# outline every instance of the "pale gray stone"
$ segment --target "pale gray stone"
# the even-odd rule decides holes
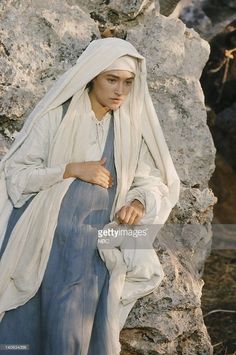
[[[180,0],[159,0],[160,8],[160,13],[166,16],[168,16],[174,11]]]
[[[1,38],[0,49],[2,54],[0,62],[1,78],[1,85],[0,83],[1,95],[0,103],[1,109],[1,115],[10,119],[20,120],[24,117],[26,112],[29,112],[36,103],[50,87],[55,79],[72,65],[92,39],[99,36],[99,32],[97,26],[87,13],[80,10],[78,6],[69,6],[63,1],[33,1],[27,0],[23,1],[7,1],[3,0],[1,4],[1,27],[0,32]]]
[[[117,14],[117,16],[120,20],[123,19],[132,19],[144,11],[151,6],[154,7],[154,0],[131,0],[127,1],[113,0],[105,0],[101,1],[97,0],[88,1],[84,0],[66,0],[68,4],[73,5],[77,5],[86,11],[93,12],[93,11],[102,16],[109,22],[109,12],[113,12]],[[158,0],[156,6],[159,7]]]
[[[110,7],[115,10],[119,12],[122,12],[130,16],[130,17],[134,17],[138,15],[144,9],[149,5],[151,1],[149,0],[134,0],[123,2],[122,2],[119,0],[111,0],[109,4]]]
[[[188,30],[184,24],[178,19],[169,19],[159,16],[143,24],[129,30],[126,38],[130,40],[147,59],[149,85],[154,104],[156,108],[160,121],[182,182],[184,185],[189,187],[197,184],[202,187],[206,187],[210,177],[214,170],[214,158],[215,150],[210,132],[206,122],[206,114],[203,95],[199,80],[204,65],[208,58],[209,52],[209,47],[207,43],[201,39],[197,33],[192,30]],[[146,38],[152,38],[152,41],[147,41]],[[184,137],[188,137],[187,141]]]

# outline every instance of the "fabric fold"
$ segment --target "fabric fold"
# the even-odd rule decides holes
[[[0,228],[3,237],[6,224],[12,209],[12,204],[8,197],[4,171],[4,167],[7,161],[20,147],[38,121],[43,120],[47,126],[46,113],[55,114],[53,110],[72,97],[71,102],[65,116],[58,129],[49,150],[48,168],[75,161],[80,162],[85,160],[85,153],[87,144],[86,127],[86,115],[89,109],[89,100],[86,85],[117,58],[127,55],[137,58],[137,71],[131,92],[122,106],[114,112],[114,127],[115,139],[114,143],[117,178],[117,190],[109,220],[113,221],[116,211],[125,204],[128,192],[132,186],[135,176],[143,137],[153,158],[155,166],[160,170],[160,176],[168,191],[161,201],[160,210],[153,220],[161,226],[166,220],[171,210],[178,200],[180,182],[174,166],[157,117],[148,89],[146,81],[146,67],[145,60],[129,42],[116,38],[106,38],[92,42],[78,60],[75,66],[70,69],[58,80],[30,114],[22,130],[18,135],[11,149],[1,162],[0,167],[0,189],[1,193]],[[14,228],[8,245],[0,262],[0,314],[2,319],[5,311],[16,307],[26,302],[36,293],[44,274],[48,259],[62,199],[73,179],[66,179],[42,191],[39,191]],[[140,297],[153,291],[159,284],[163,276],[162,269],[156,254],[152,248],[143,250],[136,245],[133,249],[127,249],[124,244],[107,249],[103,249],[98,245],[99,251],[110,273],[110,279],[108,299],[109,319],[114,339],[114,354],[119,354],[119,334],[120,328],[124,323],[131,305]],[[137,267],[142,257],[146,267],[142,269]],[[120,319],[116,320],[119,313]]]

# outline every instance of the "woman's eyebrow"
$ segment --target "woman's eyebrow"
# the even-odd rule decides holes
[[[107,74],[107,77],[110,77],[118,79],[121,78],[119,76],[112,74]],[[126,80],[133,80],[134,78],[134,76],[131,76],[125,79]]]

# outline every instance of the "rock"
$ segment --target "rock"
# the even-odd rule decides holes
[[[198,183],[200,187],[206,187],[209,179],[214,170],[214,156],[215,150],[209,129],[206,123],[206,114],[203,100],[203,95],[198,80],[201,74],[202,67],[199,63],[205,63],[208,57],[209,51],[207,43],[201,40],[197,33],[187,29],[179,19],[166,19],[160,16],[154,20],[129,30],[127,36],[127,40],[130,40],[147,59],[149,83],[152,97],[169,146],[182,182],[186,186],[193,186]],[[145,38],[154,38],[156,41],[146,41]],[[182,137],[190,137],[187,141]],[[195,142],[201,142],[198,146]],[[179,130],[176,134],[176,128]]]
[[[1,38],[0,46],[1,56],[0,68],[1,72],[1,85],[0,83],[1,97],[0,102],[1,110],[0,114],[5,120],[17,120],[21,121],[48,89],[52,84],[54,80],[58,77],[75,62],[78,57],[93,38],[99,36],[99,32],[97,27],[93,20],[77,6],[72,7],[59,0],[51,2],[45,1],[40,2],[27,0],[23,2],[2,0],[1,5],[1,28],[0,32]]]
[[[206,328],[203,321],[201,309],[201,292],[203,283],[194,267],[193,259],[194,251],[191,256],[187,246],[183,247],[181,239],[181,235],[186,226],[181,225],[167,224],[161,231],[155,243],[156,248],[161,262],[164,267],[165,278],[158,289],[154,293],[139,300],[130,314],[126,323],[126,328],[121,333],[121,339],[124,349],[129,349],[128,354],[138,353],[143,354],[175,354],[212,354],[212,350]],[[191,239],[190,232],[187,237]],[[176,236],[180,237],[178,242]]]
[[[196,354],[196,350],[200,354],[212,354],[212,350],[209,337],[203,321],[201,309],[201,298],[203,282],[199,276],[203,273],[204,262],[210,251],[212,234],[211,229],[212,208],[215,202],[215,196],[207,189],[201,191],[197,189],[183,189],[181,195],[180,202],[177,206],[171,220],[160,231],[154,245],[164,269],[165,277],[159,288],[152,294],[139,300],[128,317],[125,328],[121,333],[121,339],[124,350],[129,349],[128,354],[138,353],[143,354],[149,354],[152,350],[152,354]],[[174,223],[177,219],[181,224]],[[198,215],[197,211],[201,211]]]
[[[160,13],[163,15],[168,16],[173,12],[180,1],[181,0],[159,0],[160,6]]]
[[[119,0],[106,0],[102,1],[96,0],[91,1],[81,0],[67,0],[67,3],[74,5],[79,5],[85,12],[90,13],[91,18],[97,23],[102,37],[104,38],[113,36],[125,39],[126,37],[126,32],[127,28],[134,25],[134,23],[137,23],[136,19],[139,15],[139,17],[145,17],[147,13],[149,16],[154,14],[155,12],[159,13],[159,4],[158,0],[131,0],[127,2],[122,2]]]
[[[131,18],[135,17],[140,13],[149,5],[150,5],[150,1],[148,0],[133,0],[126,2],[122,2],[119,0],[110,0],[109,5],[109,7],[116,11],[120,13],[120,12],[126,14]]]
[[[191,266],[195,271],[195,273],[202,276],[204,268],[204,264],[206,259],[210,253],[212,240],[212,232],[211,223],[213,216],[213,207],[217,201],[212,191],[207,188],[203,189],[202,191],[197,188],[187,188],[181,190],[181,197],[180,199],[181,203],[177,204],[176,208],[173,214],[174,221],[178,221],[180,224],[172,223],[171,228],[172,232],[165,235],[165,232],[160,234],[166,242],[168,239],[170,247],[174,239],[184,252],[186,265],[191,261]]]
[[[119,24],[123,21],[128,21],[135,18],[138,15],[143,12],[146,8],[150,6],[150,3],[154,1],[146,0],[131,0],[127,2],[122,2],[119,0],[107,0],[103,1],[95,0],[91,1],[81,0],[67,0],[67,3],[71,5],[77,5],[85,11],[90,13],[94,19],[94,17],[101,23],[109,23],[115,25]]]
[[[186,311],[168,311],[160,312],[158,318],[152,317],[151,309],[147,311],[148,317],[152,319],[152,323],[148,325],[142,325],[142,328],[138,327],[131,329],[127,329],[122,332],[121,340],[124,350],[125,351],[121,353],[125,355],[132,354],[151,354],[164,355],[183,354],[188,355],[203,354],[208,355],[213,353],[209,345],[210,344],[210,340],[203,322],[199,319],[202,319],[202,314],[200,308],[189,311],[188,319],[181,317]],[[202,325],[202,331],[198,333],[197,331],[192,333],[188,329],[200,328]],[[153,325],[162,323],[157,332],[153,331]],[[171,341],[170,334],[173,334],[178,341]],[[127,339],[131,336],[132,340],[127,344],[123,338]],[[177,317],[179,319],[177,327],[173,327],[173,323],[177,325],[176,321]],[[140,310],[144,305],[140,304]],[[208,339],[208,342],[204,342],[204,339]],[[167,340],[164,343],[163,339]]]
[[[208,17],[204,11],[203,7],[205,3],[205,0],[180,0],[177,5],[173,12],[169,14],[169,16],[175,18],[179,18],[185,23],[188,28],[192,28],[199,33],[200,33],[204,39],[206,35],[212,27],[212,22],[210,18]]]

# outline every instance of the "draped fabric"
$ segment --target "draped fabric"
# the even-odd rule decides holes
[[[113,130],[113,120],[109,124],[109,129],[103,154],[106,158],[106,167],[110,172],[113,178],[113,188],[105,189],[97,185],[88,183],[78,179],[74,180],[65,194],[61,205],[49,259],[41,285],[35,296],[22,306],[6,313],[0,325],[0,344],[25,344],[29,345],[28,355],[73,355],[77,354],[86,355],[112,355],[111,337],[107,320],[107,297],[109,281],[109,272],[100,257],[96,246],[98,235],[97,230],[102,228],[109,220],[109,216],[116,190],[116,175],[113,150],[114,135]],[[13,228],[17,221],[32,201],[33,196],[20,208],[15,208],[10,218],[2,249],[5,249]],[[16,351],[8,351],[9,355],[15,355]]]
[[[137,58],[137,68],[133,87],[128,97],[119,109],[114,112],[114,155],[117,174],[117,190],[110,213],[110,221],[113,221],[115,212],[126,203],[127,196],[130,192],[143,187],[151,190],[160,206],[153,223],[164,224],[171,210],[178,200],[179,192],[179,179],[175,169],[158,120],[147,86],[145,60],[129,42],[115,38],[108,38],[93,41],[79,58],[75,66],[68,70],[53,86],[31,113],[12,147],[1,163],[1,183],[0,187],[1,199],[0,232],[4,235],[7,220],[12,209],[12,204],[8,197],[4,171],[4,166],[9,158],[14,159],[14,152],[18,150],[38,121],[44,120],[47,127],[46,113],[51,112],[72,96],[71,102],[65,117],[58,129],[55,138],[49,148],[49,154],[47,166],[52,167],[59,164],[65,164],[72,161],[84,161],[84,154],[87,144],[86,117],[88,110],[88,96],[85,87],[92,79],[107,67],[117,58],[124,55],[129,55]],[[49,256],[57,223],[58,216],[63,197],[74,179],[70,178],[54,185],[50,189],[39,191],[13,230],[9,242],[0,262],[0,313],[2,318],[5,311],[23,304],[34,296],[41,284]],[[144,275],[140,274],[132,278],[132,271],[125,261],[122,251],[119,246],[109,249],[104,249],[98,244],[99,252],[109,271],[110,275],[108,303],[108,316],[114,336],[114,348],[118,354],[119,344],[119,331],[136,299],[153,291],[159,284],[164,275],[156,254],[152,248],[145,251],[140,250],[140,257],[147,261]],[[146,144],[156,166],[160,171],[163,182],[166,186],[168,193],[162,197],[157,193],[158,187],[154,184],[139,179],[136,175],[142,141]],[[130,254],[135,253],[135,250],[128,250],[126,254],[126,261],[131,260]],[[117,314],[120,314],[120,326],[117,325]],[[125,286],[129,283],[129,293]],[[132,295],[132,283],[134,292]]]

